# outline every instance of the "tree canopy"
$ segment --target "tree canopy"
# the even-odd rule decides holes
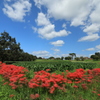
[[[100,60],[100,52],[95,52],[95,54],[93,56],[92,54],[90,58],[92,58],[94,60]]]
[[[24,52],[20,47],[20,43],[17,43],[15,38],[13,38],[8,34],[10,33],[4,32],[2,33],[0,33],[0,61],[3,61],[1,62],[6,61],[29,61],[37,59],[35,58],[37,57],[30,54]]]
[[[70,53],[69,54],[72,58],[73,61],[74,57],[76,57],[76,53]]]

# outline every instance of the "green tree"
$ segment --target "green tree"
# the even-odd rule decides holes
[[[75,56],[76,58],[76,54],[74,53],[69,53],[69,54],[71,57],[73,61]]]
[[[62,55],[61,60],[64,60],[64,57]]]
[[[20,48],[20,43],[17,44],[15,38],[13,38],[10,36],[9,35],[7,32],[4,32],[0,34],[0,59],[2,62],[6,60],[6,61],[11,60],[11,61],[18,60],[19,54],[19,53],[24,51],[21,49]]]
[[[98,55],[91,55],[90,59],[91,57],[92,59],[97,61],[98,60],[100,59]]]
[[[80,61],[80,58],[78,57],[75,58],[76,61]]]
[[[84,61],[85,59],[82,55],[80,58],[81,61]]]
[[[58,57],[54,59],[58,60],[62,60],[61,59],[60,57]]]
[[[3,61],[1,62],[6,61],[15,61],[24,60],[22,61],[26,60],[30,60],[29,61],[34,59],[34,56],[27,53],[23,53],[25,52],[20,48],[20,43],[17,43],[15,38],[13,38],[8,34],[10,33],[4,32],[2,33],[0,33],[0,61]]]
[[[64,60],[71,60],[71,57],[69,56],[64,58],[66,59]]]
[[[56,59],[52,56],[47,59]]]

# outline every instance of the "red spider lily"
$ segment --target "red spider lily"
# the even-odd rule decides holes
[[[31,94],[30,97],[31,99],[35,99],[40,97],[40,95],[38,94]]]
[[[96,91],[92,91],[92,93],[96,93]]]
[[[86,90],[87,89],[89,88],[85,85],[87,84],[82,84],[82,88]]]
[[[72,86],[75,88],[78,88],[78,86],[76,85]]]
[[[50,69],[46,69],[47,72],[52,70]]]
[[[11,98],[15,96],[15,95],[12,94],[8,96]]]
[[[50,92],[52,94],[54,92],[55,88],[54,86],[50,87],[49,93]]]
[[[5,82],[5,83],[2,84],[4,85],[9,84],[7,83],[9,82]]]
[[[52,100],[50,98],[46,98],[46,100]]]
[[[100,96],[100,94],[96,94],[99,96]]]
[[[51,93],[53,93],[56,88],[63,89],[64,89],[62,86],[62,84],[66,82],[66,80],[63,75],[58,74],[58,75],[55,73],[51,74],[47,72],[42,70],[42,71],[35,72],[35,74],[34,78],[30,80],[28,84],[30,88],[40,87],[44,87],[50,90],[48,91]]]
[[[28,82],[26,77],[25,76],[25,72],[29,71],[25,68],[21,66],[17,67],[19,66],[11,65],[7,65],[4,63],[1,64],[2,67],[0,69],[0,74],[4,77],[2,78],[7,79],[10,81],[8,82],[12,82],[8,85],[12,86],[13,90],[14,89],[18,87],[17,85],[20,84],[27,84],[27,82]],[[5,84],[5,83],[4,82],[4,84]]]

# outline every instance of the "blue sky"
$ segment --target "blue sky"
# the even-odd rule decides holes
[[[76,56],[80,57],[78,56],[90,57],[90,55],[100,51],[100,0],[50,0],[0,0],[0,33],[4,32],[4,31],[8,32],[10,36],[15,37],[17,42],[19,42],[21,47],[24,51],[37,56],[38,57],[42,57],[47,58],[52,56],[56,57],[60,57],[64,56],[65,57],[69,55],[69,53],[76,53]]]

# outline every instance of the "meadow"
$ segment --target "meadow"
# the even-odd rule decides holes
[[[8,64],[0,62],[0,100],[99,100],[100,98],[100,61],[94,61],[90,60],[84,61],[76,61],[48,60],[37,60],[33,62],[32,61],[28,62],[16,62],[12,64]]]

